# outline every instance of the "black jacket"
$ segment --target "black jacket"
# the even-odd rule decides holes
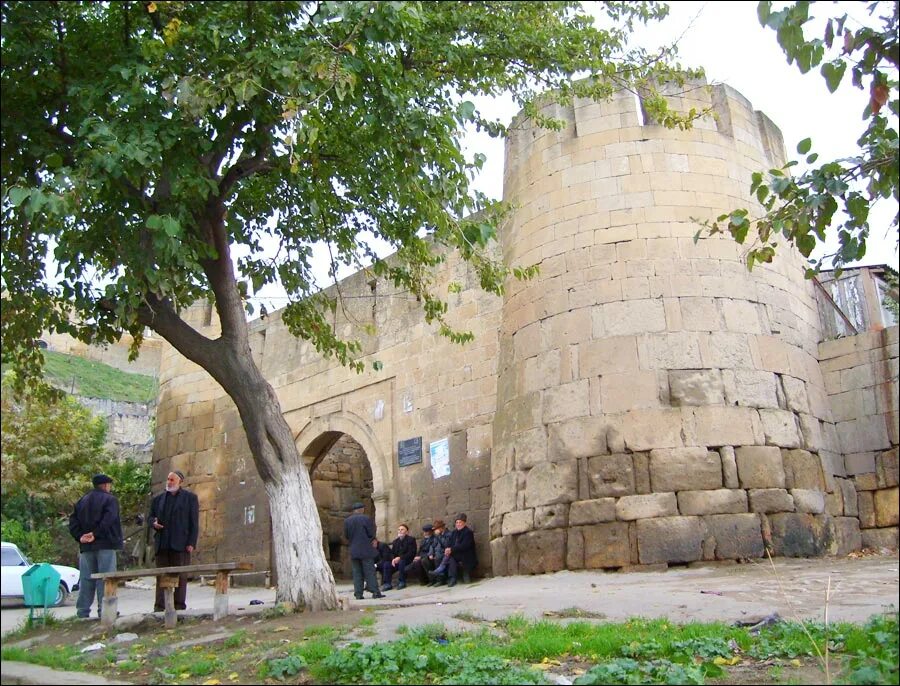
[[[349,543],[349,552],[351,559],[371,560],[377,556],[377,551],[370,545],[375,537],[376,528],[373,520],[370,516],[360,513],[348,516],[344,523],[344,534]]]
[[[181,487],[174,496],[174,502],[171,510],[166,518],[166,498],[173,495],[165,491],[153,499],[150,511],[150,526],[156,520],[165,527],[160,530],[155,530],[155,551],[165,550],[184,551],[188,545],[196,548],[199,532],[199,504],[198,497],[192,492]]]
[[[402,538],[398,537],[391,543],[391,550],[393,557],[400,557],[406,565],[410,565],[416,555],[416,541],[414,537],[407,535]]]
[[[474,533],[467,526],[460,529],[454,529],[450,534],[450,539],[449,546],[452,552],[452,556],[464,570],[470,571],[477,566],[477,557],[474,539]]]
[[[101,489],[96,488],[86,494],[75,504],[73,512],[69,519],[69,532],[77,542],[84,533],[93,532],[96,541],[90,543],[80,543],[80,551],[111,550],[121,550],[124,545],[120,516],[119,506],[117,498]]]
[[[379,542],[376,548],[372,548],[375,557],[374,561],[376,565],[380,565],[385,562],[390,564],[394,556],[390,547],[385,542]]]

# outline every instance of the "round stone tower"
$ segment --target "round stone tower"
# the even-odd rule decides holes
[[[509,284],[503,307],[492,461],[491,544],[494,574],[539,573],[562,569],[613,568],[764,556],[767,544],[775,555],[815,556],[835,549],[836,525],[824,507],[841,460],[816,354],[819,324],[811,283],[805,280],[802,257],[783,246],[774,263],[747,271],[740,246],[729,238],[693,240],[698,223],[738,207],[757,206],[748,193],[751,173],[785,163],[781,131],[730,87],[696,84],[669,99],[676,110],[711,107],[717,116],[705,118],[688,131],[670,130],[645,120],[637,97],[624,92],[605,103],[577,99],[572,107],[548,106],[548,112],[569,123],[561,133],[542,129],[520,115],[507,142],[504,196],[518,207],[501,236],[504,257],[511,266],[541,265],[538,278]]]

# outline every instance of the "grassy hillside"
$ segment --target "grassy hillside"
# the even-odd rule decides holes
[[[156,399],[158,388],[157,380],[151,376],[124,372],[102,363],[60,353],[44,350],[45,362],[45,378],[50,384],[67,392],[82,396],[133,402],[150,402]]]

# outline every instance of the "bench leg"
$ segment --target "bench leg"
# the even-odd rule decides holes
[[[177,624],[177,613],[174,602],[174,591],[178,584],[178,576],[164,575],[160,579],[159,584],[164,588],[165,620],[164,624],[167,629],[175,628]]]
[[[215,585],[214,608],[213,620],[217,621],[222,619],[228,615],[228,596],[229,576],[229,572],[218,572],[216,575]]]
[[[118,615],[117,605],[118,597],[117,599],[118,579],[104,579],[104,595],[102,603],[101,618],[101,625],[106,628],[112,628]]]

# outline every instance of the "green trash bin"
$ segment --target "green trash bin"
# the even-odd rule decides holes
[[[24,604],[30,608],[29,615],[29,621],[33,621],[33,613],[35,606],[44,608],[43,620],[46,624],[47,609],[55,604],[61,578],[59,573],[49,564],[41,563],[34,565],[24,573],[22,577]]]

